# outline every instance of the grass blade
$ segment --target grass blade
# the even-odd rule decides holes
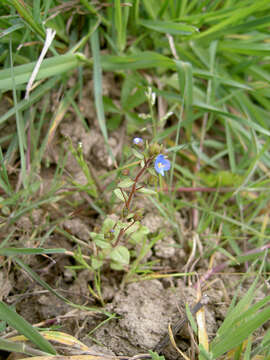
[[[1,320],[6,321],[11,327],[15,328],[18,332],[22,334],[28,339],[34,343],[39,349],[49,354],[56,355],[56,352],[52,345],[38,333],[38,331],[34,328],[25,320],[13,310],[0,300],[0,316]]]
[[[46,254],[65,253],[66,251],[66,249],[60,248],[51,249],[35,248],[0,248],[0,255],[5,256],[25,255],[30,255],[34,254],[37,255]]]
[[[64,55],[49,58],[44,60],[41,66],[37,75],[36,80],[39,80],[50,77],[55,76],[73,69],[81,64],[83,58],[77,53],[72,54]],[[20,65],[13,68],[14,80],[16,86],[24,84],[28,82],[31,75],[35,66],[36,62],[32,62],[32,63],[24,65]],[[0,90],[4,90],[6,91],[12,89],[13,83],[12,73],[12,69],[11,68],[2,70],[0,72]]]
[[[95,103],[97,114],[99,125],[106,144],[106,146],[110,155],[112,162],[115,160],[111,149],[108,142],[108,135],[105,118],[103,101],[102,94],[102,74],[101,61],[99,45],[99,34],[97,28],[91,37],[91,46],[93,54],[93,59],[94,83]]]

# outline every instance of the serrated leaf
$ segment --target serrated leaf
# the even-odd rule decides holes
[[[138,192],[143,193],[150,195],[155,195],[158,193],[155,191],[150,189],[144,188],[142,188],[138,190]]]
[[[126,191],[125,193],[122,189],[122,193],[120,189],[116,189],[115,188],[114,193],[119,200],[120,198],[120,200],[125,202],[125,201],[128,197],[126,193]],[[125,195],[126,199],[124,198]],[[123,195],[124,192],[124,196]]]
[[[131,150],[132,150],[134,156],[137,158],[142,159],[140,160],[144,159],[144,158],[143,154],[136,150],[137,149],[132,148]]]
[[[119,187],[123,188],[127,188],[133,185],[134,183],[134,181],[133,180],[129,178],[125,178],[125,179],[121,181],[118,185]]]
[[[130,260],[130,256],[129,251],[126,247],[120,245],[115,248],[114,249],[110,254],[110,258],[115,262],[119,264],[126,265],[128,265]]]

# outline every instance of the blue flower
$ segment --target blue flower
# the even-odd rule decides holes
[[[167,159],[165,159],[164,155],[160,154],[161,155],[158,155],[155,161],[155,165],[154,166],[157,173],[162,175],[163,177],[164,175],[164,171],[168,171],[169,170],[171,165],[169,160]]]
[[[143,144],[143,139],[138,137],[135,137],[133,140],[133,144],[137,145],[142,144]]]

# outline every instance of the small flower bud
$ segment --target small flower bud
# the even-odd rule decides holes
[[[122,172],[123,177],[124,176],[128,176],[130,172],[130,170],[128,169],[123,169]]]
[[[151,104],[153,107],[156,101],[156,94],[157,93],[153,92],[151,98]]]
[[[148,87],[146,92],[145,93],[146,96],[150,102],[152,106],[155,104],[156,98],[156,93],[152,91],[152,88],[150,87]]]
[[[162,150],[163,146],[156,143],[152,144],[149,147],[149,155],[152,156],[156,156],[162,152]]]
[[[101,229],[100,225],[96,225],[93,230],[93,232],[98,233],[102,230]]]
[[[133,144],[137,145],[138,146],[142,147],[144,142],[142,138],[138,137],[135,137],[133,140]]]
[[[107,240],[112,241],[114,239],[114,235],[115,231],[116,230],[112,229],[110,230],[104,234],[104,238]]]
[[[126,208],[125,207],[122,211],[122,217],[125,219],[127,217],[128,213],[128,209]]]
[[[171,110],[170,112],[168,112],[160,119],[160,123],[163,127],[164,125],[169,117],[170,117],[174,114]]]
[[[143,209],[139,209],[141,210],[136,211],[133,217],[134,221],[141,221],[143,217]]]
[[[152,118],[151,117],[151,115],[149,114],[141,113],[137,116],[140,116],[138,117],[144,120]]]

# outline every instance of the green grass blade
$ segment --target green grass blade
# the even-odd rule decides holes
[[[124,28],[122,12],[121,0],[114,0],[114,9],[115,17],[114,21],[116,29],[117,37],[117,45],[120,52],[124,51],[125,43]]]
[[[49,249],[37,248],[0,248],[0,255],[5,256],[25,255],[29,255],[36,254],[34,255],[49,254],[56,254],[54,253],[62,254],[66,252],[66,250],[62,248]]]
[[[4,159],[1,146],[0,147],[0,185],[4,190],[7,195],[11,195],[12,191],[12,189],[11,185],[9,181],[8,174],[4,160]]]
[[[29,100],[21,100],[17,105],[17,109],[18,111],[22,111],[26,109],[30,106],[37,102],[42,96],[56,86],[57,82],[59,82],[60,78],[61,77],[54,77],[46,82],[46,83],[40,86],[30,94]],[[11,117],[15,115],[16,111],[16,110],[13,106],[13,108],[9,110],[4,114],[0,117],[0,125]]]
[[[7,340],[3,339],[0,339],[0,349],[6,351],[13,353],[21,353],[33,356],[48,356],[48,354],[47,352],[43,352],[36,349],[31,348],[27,345],[24,343],[20,343]]]
[[[38,333],[38,331],[34,328],[25,320],[13,310],[0,300],[0,316],[1,320],[6,321],[9,325],[15,329],[21,334],[23,335],[37,346],[41,350],[52,355],[56,355],[56,352],[52,345]]]
[[[163,33],[168,34],[166,33],[173,35],[190,35],[196,32],[198,32],[198,30],[196,27],[182,23],[170,21],[164,21],[154,20],[156,21],[150,20],[140,20],[140,24],[149,29],[152,30]]]
[[[25,123],[21,113],[18,109],[17,102],[17,95],[15,79],[13,66],[12,49],[12,44],[10,40],[10,53],[11,75],[12,89],[14,104],[16,118],[17,136],[18,140],[20,157],[21,173],[21,179],[24,186],[25,188],[27,185],[26,162],[25,157],[26,142],[25,135]]]
[[[66,298],[60,294],[49,285],[43,280],[27,265],[21,260],[17,257],[13,257],[12,260],[16,262],[24,271],[26,271],[31,278],[38,283],[44,288],[53,294],[58,298],[63,301],[67,304],[73,307],[86,310],[89,311],[99,312],[105,314],[109,314],[106,310],[100,309],[96,307],[89,307],[81,305],[78,305],[73,303]]]
[[[226,19],[222,21],[220,21],[215,25],[211,27],[207,30],[196,36],[197,40],[199,38],[204,38],[211,35],[212,36],[219,31],[221,31],[226,28],[233,24],[238,24],[241,20],[246,18],[256,11],[262,11],[266,10],[267,7],[269,7],[269,1],[267,0],[261,0],[249,6],[244,5],[242,5],[241,9],[232,10],[230,14],[228,14]]]
[[[71,304],[68,299],[67,299],[52,288],[44,281],[27,265],[21,260],[19,258],[15,257],[13,257],[13,261],[14,261],[30,275],[33,280],[34,280],[47,290],[54,294],[56,296],[61,300],[67,303]]]
[[[19,0],[13,0],[12,3],[12,4],[16,9],[20,15],[30,27],[32,30],[38,34],[43,38],[45,38],[45,32],[43,28],[40,24],[36,22],[32,14],[32,9],[28,4],[24,3],[23,3]]]
[[[46,59],[43,61],[36,78],[36,80],[40,80],[46,78],[55,76],[73,69],[79,66],[82,62],[82,57],[77,53],[73,53],[75,54],[62,55]],[[34,62],[24,65],[20,65],[13,68],[14,80],[16,87],[23,84],[27,83],[30,77],[35,66],[36,62]],[[4,90],[6,91],[12,89],[13,85],[12,70],[11,68],[3,70],[0,70],[0,90]]]
[[[112,161],[114,161],[114,157],[111,149],[108,142],[108,135],[105,118],[103,101],[102,92],[102,74],[101,59],[99,45],[99,33],[97,28],[91,37],[91,46],[93,54],[93,62],[94,82],[95,104],[96,108],[98,121],[99,123],[100,129],[104,138],[106,145]]]
[[[222,355],[226,352],[234,348],[239,345],[252,334],[255,330],[261,326],[269,319],[270,315],[270,307],[268,307],[263,310],[252,317],[245,320],[244,323],[239,326],[235,325],[230,331],[228,335],[221,341],[212,348],[212,352],[214,357],[218,357]]]

